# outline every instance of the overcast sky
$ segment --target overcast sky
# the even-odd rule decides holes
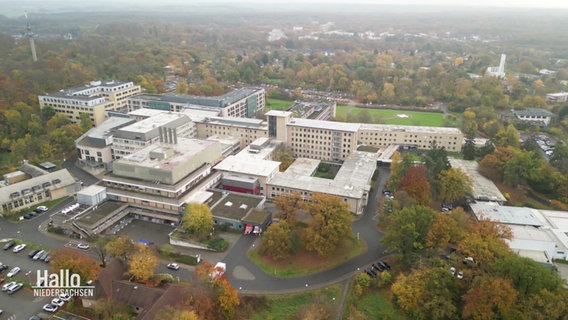
[[[544,8],[568,8],[568,0],[92,0],[87,3],[93,4],[99,2],[112,2],[116,4],[124,3],[133,4],[147,4],[156,5],[173,4],[180,5],[187,4],[191,5],[200,4],[217,4],[221,3],[240,4],[247,3],[270,4],[274,3],[283,4],[331,4],[379,4],[402,5],[418,5],[467,6],[504,7]],[[44,5],[49,2],[59,2],[62,0],[27,0],[25,4],[33,4],[35,3]]]
[[[568,8],[568,0],[211,0],[207,1],[201,0],[138,0],[137,3],[142,3],[142,2],[155,4],[160,3],[190,4],[199,3],[262,3],[266,4],[271,3],[300,3],[304,4],[308,3],[321,4],[327,3],[344,4],[351,4],[355,3],[362,4],[381,4],[404,5],[432,5],[455,6],[477,6],[500,7],[515,7],[538,8]],[[103,0],[119,3],[122,0]]]

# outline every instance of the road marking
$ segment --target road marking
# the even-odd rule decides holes
[[[15,320],[17,318],[15,314],[13,315],[12,316],[7,319],[9,320]]]

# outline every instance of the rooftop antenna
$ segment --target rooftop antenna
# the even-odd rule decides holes
[[[29,39],[33,62],[37,62],[37,58],[35,46],[34,39],[33,40],[34,35],[32,31],[31,25],[28,18],[27,11],[24,12],[24,13],[27,25],[26,31],[26,35]]]

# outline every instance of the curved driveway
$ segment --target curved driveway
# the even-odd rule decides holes
[[[383,188],[390,174],[389,168],[378,167],[379,176],[371,192],[368,205],[363,215],[352,224],[353,233],[365,241],[367,248],[366,252],[331,269],[310,275],[292,278],[279,278],[266,274],[247,257],[246,253],[255,243],[258,237],[240,237],[222,261],[227,262],[228,269],[227,274],[231,284],[241,292],[257,294],[270,293],[281,293],[299,291],[309,288],[318,288],[339,282],[350,277],[369,264],[378,260],[383,254],[385,247],[378,242],[382,235],[376,227],[377,222],[375,218]],[[68,200],[54,207],[48,212],[24,223],[13,223],[0,219],[0,238],[18,238],[23,240],[41,244],[53,248],[63,247],[70,239],[57,236],[48,235],[38,231],[40,224],[48,219],[50,212],[58,212],[71,203],[73,199]],[[73,159],[68,159],[64,165],[73,175],[88,185],[95,183],[97,179],[72,165]]]
[[[241,292],[262,294],[267,293],[283,293],[304,290],[308,288],[317,288],[341,281],[351,276],[371,263],[377,261],[382,255],[386,247],[378,242],[382,235],[376,227],[377,222],[375,218],[383,188],[390,174],[389,168],[378,167],[379,176],[370,195],[369,202],[363,215],[356,220],[352,226],[355,235],[359,234],[360,239],[364,240],[367,245],[367,251],[359,256],[330,269],[310,275],[292,278],[278,278],[266,274],[247,257],[246,253],[258,238],[254,237],[241,237],[226,256],[224,260],[227,264],[227,274],[231,284]]]

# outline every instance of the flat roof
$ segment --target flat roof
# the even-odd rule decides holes
[[[135,96],[134,99],[139,99],[172,103],[185,104],[189,105],[193,104],[195,105],[215,107],[221,108],[226,107],[239,101],[263,89],[259,88],[240,88],[219,96],[212,97],[189,95],[170,93],[160,95],[156,94],[144,94]]]
[[[283,173],[298,176],[312,176],[317,169],[321,161],[316,159],[301,158],[297,158]]]
[[[462,134],[462,131],[460,129],[453,127],[440,127],[418,126],[395,125],[379,124],[369,124],[363,123],[359,125],[361,130],[393,132],[403,132],[426,133],[434,133],[457,134]]]
[[[240,220],[244,218],[252,209],[256,208],[259,204],[263,202],[263,197],[250,195],[240,194],[229,192],[227,194],[214,204],[211,206],[211,211],[214,216],[222,217],[235,220]]]
[[[256,176],[262,176],[266,177],[277,171],[281,162],[268,160],[256,159],[252,162],[251,159],[244,157],[239,157],[232,155],[223,160],[213,168],[220,171],[238,173]]]
[[[75,141],[83,140],[86,136],[92,139],[99,139],[103,140],[107,137],[112,134],[113,131],[133,123],[136,123],[134,119],[119,117],[110,117],[105,119],[102,123],[95,127],[91,129],[86,133]]]
[[[180,109],[180,113],[187,115],[192,121],[197,122],[203,122],[205,119],[210,118],[216,117],[219,115],[220,111],[205,110],[193,108],[185,108],[181,110]]]
[[[549,117],[553,116],[553,113],[545,109],[539,108],[526,108],[522,110],[512,110],[513,113],[518,116],[532,116]]]
[[[451,167],[461,169],[472,181],[472,197],[477,200],[490,201],[506,202],[506,199],[493,182],[479,173],[479,165],[476,161],[470,160],[465,160],[448,157]]]
[[[75,221],[80,225],[88,228],[92,228],[96,227],[106,221],[108,216],[114,213],[115,211],[124,206],[127,206],[127,204],[120,202],[110,201],[106,201],[96,206],[96,210],[90,210],[76,218]]]
[[[136,152],[116,161],[118,163],[124,163],[139,166],[152,168],[169,170],[177,166],[190,160],[211,146],[220,143],[215,141],[194,139],[179,137],[177,144],[171,144],[158,142],[148,146]],[[169,154],[165,159],[150,158],[150,152],[162,154]]]
[[[291,171],[279,172],[267,183],[272,186],[279,186],[291,189],[302,190],[325,193],[343,197],[360,199],[364,193],[370,191],[370,182],[376,168],[377,154],[364,152],[355,151],[346,159],[333,180],[311,176],[315,163],[310,159],[301,159],[301,161],[308,160],[306,170],[302,170],[299,166]]]
[[[210,118],[204,118],[202,122],[207,123],[211,123],[223,125],[238,126],[243,127],[259,129],[268,128],[268,123],[260,119],[247,118],[231,117],[212,117]]]
[[[541,227],[547,225],[544,217],[540,214],[538,210],[525,207],[519,207],[503,206],[481,202],[478,202],[469,204],[472,210],[478,220],[485,219],[501,223],[512,225],[517,225]]]
[[[288,117],[292,115],[293,113],[288,111],[278,110],[271,110],[265,113],[266,116],[270,116],[285,117]]]
[[[78,196],[80,194],[91,197],[96,195],[106,190],[106,187],[101,186],[97,185],[91,185],[87,187],[82,189],[81,191],[77,192]]]
[[[303,127],[308,127],[314,129],[318,129],[338,131],[357,132],[361,126],[361,124],[356,123],[338,122],[321,120],[309,119],[298,118],[294,118],[286,125],[290,126]]]
[[[271,154],[275,151],[277,147],[284,143],[278,140],[270,140],[269,144],[259,149],[255,149],[252,153],[251,150],[251,146],[252,144],[244,148],[235,155],[236,157],[240,157],[249,159],[249,161],[253,161],[262,160],[269,158]],[[260,138],[254,141],[258,141],[261,139],[267,139],[265,138]]]
[[[163,110],[159,110],[147,108],[141,108],[128,112],[129,117],[130,116],[143,117],[151,117],[164,112]]]
[[[35,193],[34,190],[36,191],[46,189],[51,190],[64,188],[77,182],[65,168],[57,171],[41,175],[13,184],[8,185],[0,188],[0,204],[6,203],[18,199],[23,199],[20,197],[30,194]],[[11,198],[13,193],[15,197],[15,193],[18,193],[17,197]]]
[[[131,124],[125,127],[119,129],[117,133],[147,133],[157,129],[159,127],[165,126],[180,119],[186,119],[188,123],[192,120],[189,117],[183,114],[164,111],[154,115],[153,116]]]

